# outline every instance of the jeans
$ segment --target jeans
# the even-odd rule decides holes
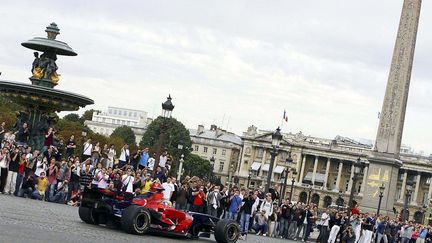
[[[303,224],[299,224],[301,225],[297,225],[297,232],[295,238],[295,239],[299,239],[300,235],[301,230],[302,231],[304,232],[305,228],[304,227],[305,225]]]
[[[8,169],[6,168],[1,168],[0,171],[0,192],[4,192],[5,187],[7,182],[8,173]]]
[[[381,241],[382,238],[384,242],[384,243],[388,243],[387,235],[385,234],[377,233],[377,241],[375,242],[380,243]]]
[[[42,200],[44,199],[44,195],[41,195],[38,190],[34,190],[32,194],[32,197],[33,199]]]
[[[282,236],[284,238],[288,238],[288,235],[289,223],[288,219],[282,218],[281,218],[279,226],[279,236]]]
[[[21,188],[20,190],[19,188],[18,195],[20,197],[25,197],[27,196],[29,198],[33,197],[32,196],[33,191],[32,188],[27,188],[25,189]]]
[[[68,185],[67,201],[70,201],[72,196],[72,193],[78,190],[79,188],[79,182],[70,182]]]
[[[318,237],[317,242],[323,243],[327,243],[328,242],[329,234],[329,230],[328,226],[322,226],[320,230],[319,236]]]
[[[255,224],[254,223],[253,228],[256,231],[254,232],[265,234],[267,232],[267,228],[268,228],[267,224],[259,225],[260,224]]]
[[[248,233],[248,229],[249,225],[250,214],[247,214],[243,212],[241,213],[240,224],[240,232],[244,235]]]
[[[60,191],[58,192],[51,198],[50,199],[51,202],[59,203],[63,203],[65,202],[66,194],[64,191]]]
[[[308,223],[310,224],[304,224],[304,229],[305,227],[303,238],[304,241],[307,241],[310,235],[311,230],[312,228],[312,224]]]
[[[411,238],[402,237],[400,243],[409,243],[410,239]]]
[[[19,191],[20,191],[22,180],[23,182],[24,175],[19,173],[17,173],[15,188],[14,196],[15,195],[17,196]]]
[[[294,239],[295,237],[295,236],[297,229],[297,222],[295,221],[291,221],[290,226],[289,224],[288,238]]]
[[[6,182],[5,191],[6,192],[12,194],[14,194],[16,186],[16,182],[17,174],[18,174],[17,172],[9,171],[8,170],[8,174]]]
[[[212,216],[217,217],[217,213],[218,211],[217,207],[216,209],[212,206],[214,205],[209,205],[207,210],[207,214],[211,215]]]
[[[230,210],[226,211],[226,215],[225,219],[227,219],[236,220],[237,218],[237,212],[233,213],[234,212],[230,212],[228,211]]]
[[[175,207],[176,210],[183,210],[183,212],[186,208],[186,203],[182,203],[176,202]]]
[[[55,192],[57,188],[57,183],[53,183],[55,184],[50,184],[48,190],[49,191],[48,196],[48,200],[51,201],[52,201],[52,200],[54,197]]]

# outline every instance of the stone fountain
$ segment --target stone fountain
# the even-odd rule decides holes
[[[29,145],[37,149],[43,148],[44,135],[49,127],[53,126],[56,122],[55,112],[66,111],[75,111],[82,107],[93,104],[93,100],[81,95],[53,88],[59,83],[60,76],[57,72],[58,68],[56,64],[57,56],[75,56],[77,55],[67,43],[56,40],[57,35],[61,33],[55,23],[51,23],[46,29],[47,34],[47,38],[37,37],[22,43],[21,45],[34,51],[34,59],[31,70],[32,75],[30,78],[31,84],[10,81],[0,80],[0,94],[21,105],[25,109],[21,111],[17,111],[17,120],[13,128],[18,129],[25,122],[29,125],[30,131]]]

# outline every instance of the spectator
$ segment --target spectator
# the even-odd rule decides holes
[[[13,151],[10,157],[11,158],[9,163],[8,172],[5,189],[4,190],[9,194],[14,194],[15,192],[17,177],[19,165],[21,157],[21,150],[18,146]]]
[[[121,151],[121,155],[120,153],[118,168],[123,169],[125,167],[129,160],[130,153],[129,149],[129,145],[127,144],[126,144],[122,147]]]
[[[253,227],[256,233],[256,235],[261,235],[266,236],[268,226],[267,222],[268,220],[267,213],[265,209],[260,209],[262,210],[256,213],[255,220],[256,222]]]
[[[90,158],[93,150],[93,146],[91,142],[92,142],[91,139],[89,139],[86,141],[87,142],[83,144],[83,148],[82,161],[84,161]]]
[[[186,184],[184,184],[180,186],[178,191],[177,198],[176,202],[175,207],[177,210],[186,210],[186,205],[189,197],[188,190],[188,185]]]
[[[45,173],[46,172],[42,171],[36,181],[36,190],[34,190],[33,195],[32,195],[34,199],[40,200],[44,200],[45,198],[45,191],[47,190],[49,183],[48,179],[46,178]]]
[[[108,149],[107,159],[108,157],[107,164],[107,168],[112,168],[114,166],[114,162],[116,154],[116,151],[113,144],[111,144],[109,150]]]
[[[166,176],[161,167],[159,166],[158,166],[154,175],[154,179],[159,179],[159,181],[163,183],[164,181],[165,183],[166,177]]]
[[[172,195],[175,189],[173,183],[172,185],[171,179],[169,176],[166,181],[167,182],[162,183],[162,188],[164,189],[163,194],[163,199],[166,201],[170,201]]]
[[[23,180],[22,185],[18,192],[18,196],[21,197],[26,197],[31,198],[34,190],[35,190],[35,180],[33,171],[30,171]]]
[[[252,214],[252,208],[255,202],[255,199],[256,195],[254,195],[253,191],[249,191],[248,196],[243,198],[243,204],[241,210],[240,223],[241,239],[243,240],[247,240],[247,236],[249,227],[249,221]]]
[[[201,213],[203,213],[204,209],[203,210],[205,195],[204,190],[204,186],[200,186],[199,189],[194,189],[192,193],[193,197],[193,203],[191,209],[191,211]]]
[[[71,135],[71,136],[67,142],[66,145],[66,150],[65,154],[66,158],[68,158],[74,155],[74,154],[76,147],[75,139],[74,135]]]
[[[7,181],[8,173],[8,169],[10,160],[10,156],[7,147],[3,147],[0,151],[0,191],[1,193],[5,193],[5,188]]]
[[[122,191],[124,192],[133,193],[133,185],[134,177],[132,176],[132,172],[131,168],[129,168],[126,170],[126,174],[122,176]]]
[[[25,121],[16,133],[15,132],[18,147],[20,146],[23,148],[25,148],[27,145],[30,133],[28,126],[28,125]]]
[[[208,194],[207,196],[208,208],[207,210],[208,214],[213,216],[216,217],[218,216],[218,209],[220,206],[220,201],[222,197],[219,190],[219,186],[215,186]]]

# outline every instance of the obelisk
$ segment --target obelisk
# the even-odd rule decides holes
[[[384,212],[392,212],[393,207],[395,200],[395,195],[399,169],[402,164],[399,158],[406,109],[416,40],[418,26],[422,0],[404,0],[396,41],[383,104],[381,112],[380,121],[373,154],[369,158],[369,165],[367,177],[363,198],[361,206],[366,209],[375,209],[378,204],[378,187],[384,184],[385,188],[382,204]]]

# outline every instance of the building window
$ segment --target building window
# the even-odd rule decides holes
[[[196,144],[194,148],[196,148],[193,150],[198,151],[199,150],[199,146],[197,145]]]
[[[348,191],[349,181],[350,180],[346,180],[345,189],[345,191]]]
[[[132,112],[129,112],[129,117],[133,116],[132,115]]]
[[[428,205],[429,200],[428,196],[428,192],[424,192],[423,195],[423,205]]]
[[[203,151],[205,152],[203,153],[207,153],[208,151],[208,147],[204,147]]]
[[[114,115],[118,114],[117,113],[117,110],[114,110]]]
[[[217,149],[215,148],[213,148],[213,155],[216,155],[217,153]]]
[[[395,195],[396,199],[399,199],[401,195],[401,188],[398,188],[396,192],[396,197]]]
[[[130,121],[127,121],[127,125],[130,126]]]
[[[109,109],[109,114],[112,114],[112,109]]]
[[[248,160],[244,160],[244,164],[248,165],[246,164],[248,164]]]
[[[358,185],[357,193],[360,193],[361,191],[362,182],[359,182]]]
[[[258,148],[257,151],[257,157],[261,157],[259,158],[263,157],[263,154],[264,150],[262,148]]]
[[[427,178],[426,183],[426,184],[430,185],[431,183],[432,178],[431,177]]]
[[[223,171],[224,167],[224,161],[220,161],[219,167],[219,171]]]
[[[134,117],[137,117],[137,112],[134,112]]]
[[[226,154],[226,149],[223,149],[222,152],[222,156],[225,156]]]
[[[399,174],[399,180],[402,181],[403,181],[404,175],[404,173],[400,173],[402,174]]]

